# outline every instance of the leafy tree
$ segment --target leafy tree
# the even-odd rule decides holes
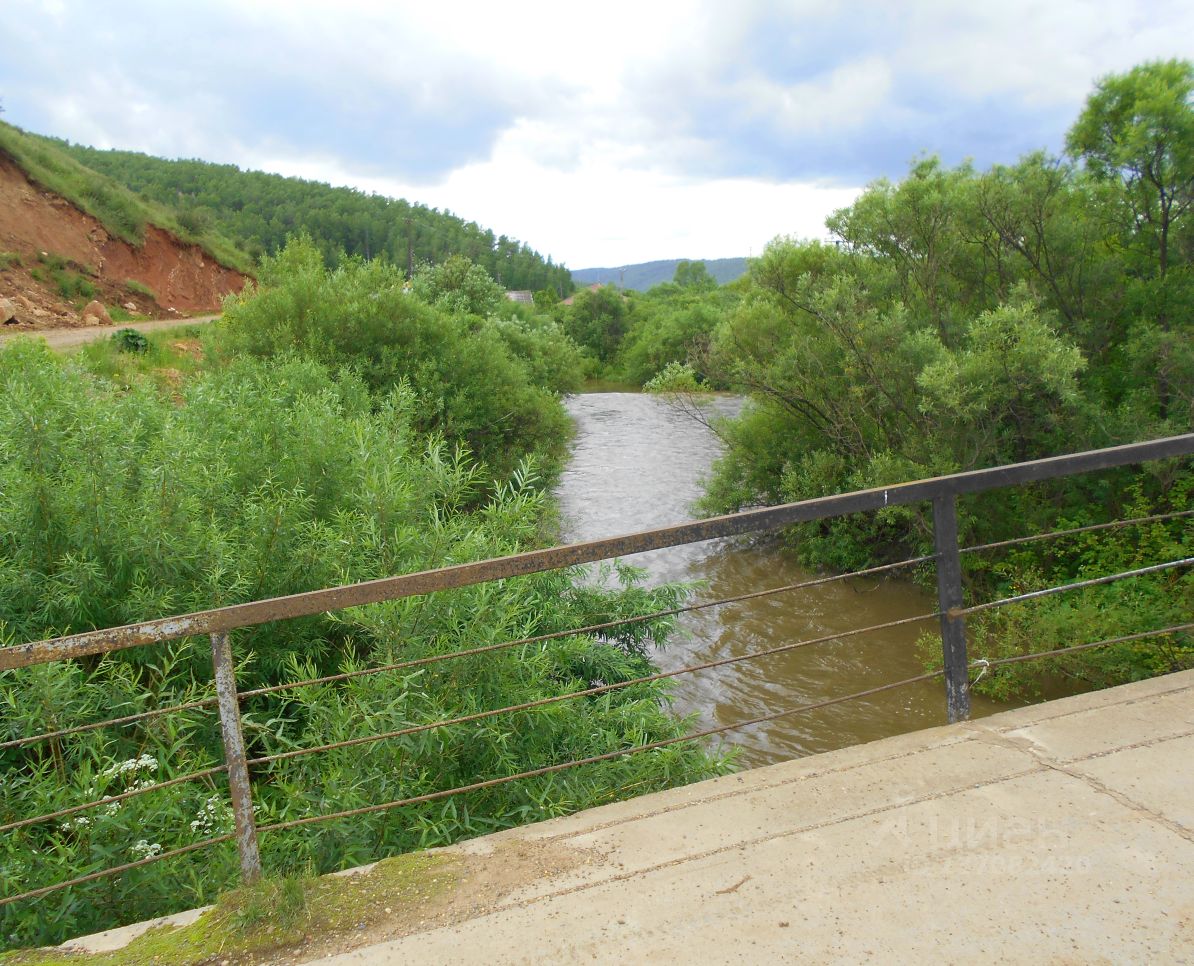
[[[525,453],[538,449],[554,463],[562,456],[568,432],[567,418],[552,388],[534,383],[533,368],[516,357],[492,330],[463,315],[446,313],[409,294],[399,268],[382,262],[348,259],[332,270],[326,267],[321,251],[308,236],[296,238],[277,256],[263,260],[259,286],[229,300],[215,337],[221,354],[272,357],[296,353],[334,367],[348,367],[362,376],[372,389],[385,391],[407,383],[418,398],[415,427],[422,432],[435,433],[464,446],[498,477],[508,475]],[[469,265],[463,276],[471,279],[479,270]],[[480,273],[484,286],[494,284]]]
[[[496,312],[505,300],[505,290],[481,267],[462,255],[452,255],[440,264],[423,266],[416,271],[412,281],[413,290],[416,296],[426,303],[449,313],[486,317]]]
[[[626,332],[629,314],[626,297],[614,286],[608,285],[595,290],[586,289],[577,294],[565,317],[565,329],[580,346],[589,350],[600,363],[605,364],[611,362]]]
[[[1185,60],[1148,64],[1100,83],[1068,138],[1071,162],[1037,153],[985,172],[924,157],[898,182],[878,181],[828,222],[843,244],[832,246],[778,239],[752,265],[738,306],[718,326],[698,367],[751,397],[741,416],[719,428],[728,446],[708,486],[705,507],[714,510],[798,499],[1179,432],[1194,423],[1194,345],[1189,314],[1194,253],[1192,206],[1194,68]],[[968,544],[1189,507],[1194,480],[1189,466],[1168,466],[1083,477],[970,497],[960,510],[961,537]],[[1015,653],[1122,634],[1179,621],[1190,605],[1194,576],[1183,575],[1061,598],[1035,610],[1005,610],[973,620],[974,637],[993,653]],[[1179,521],[1072,545],[1032,544],[1004,554],[969,554],[964,565],[975,597],[991,597],[1186,555],[1193,531]],[[802,560],[843,569],[932,551],[929,522],[919,508],[905,507],[794,528],[788,537]],[[1153,645],[1117,647],[1048,665],[1085,683],[1112,683],[1190,665],[1190,641],[1178,638],[1163,651]],[[1016,669],[990,676],[984,686],[1001,695],[1022,693],[1038,675]]]
[[[673,280],[675,284],[683,288],[710,289],[717,287],[717,281],[709,272],[703,261],[695,261],[681,260],[676,267]]]
[[[1194,294],[1194,274],[1191,270],[1190,214],[1194,199],[1194,63],[1185,60],[1152,61],[1100,81],[1067,137],[1067,151],[1083,161],[1095,179],[1117,186],[1109,199],[1113,209],[1119,209],[1119,240],[1129,257],[1129,268],[1139,281],[1136,310],[1144,322],[1155,324],[1154,351],[1147,353],[1156,370],[1158,403],[1162,420],[1168,415],[1175,380],[1194,377],[1188,346],[1191,331],[1187,309]]]

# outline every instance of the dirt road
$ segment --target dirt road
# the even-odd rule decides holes
[[[0,346],[23,335],[44,339],[51,348],[64,349],[76,347],[88,342],[105,337],[122,328],[130,327],[146,333],[192,325],[209,323],[221,316],[217,314],[187,318],[174,318],[150,321],[127,323],[117,323],[111,326],[94,326],[41,330],[26,330],[11,332],[0,332]]]

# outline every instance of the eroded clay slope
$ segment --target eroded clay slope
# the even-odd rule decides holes
[[[238,272],[217,263],[198,246],[183,243],[163,229],[147,225],[144,244],[138,248],[110,235],[100,223],[63,198],[31,182],[12,159],[0,153],[0,299],[7,299],[16,316],[7,325],[40,329],[79,324],[80,311],[89,299],[65,297],[50,277],[50,268],[64,264],[66,272],[82,277],[95,289],[94,297],[109,306],[134,305],[137,313],[149,315],[205,313],[219,310],[223,296],[240,291],[247,279]]]

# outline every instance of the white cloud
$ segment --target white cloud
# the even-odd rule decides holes
[[[615,143],[589,145],[563,170],[541,151],[542,131],[525,124],[503,135],[489,160],[456,169],[440,183],[418,188],[418,199],[542,248],[571,267],[614,266],[667,257],[719,258],[759,253],[765,243],[780,234],[825,238],[824,219],[830,212],[853,201],[859,189],[738,178],[698,179],[625,163],[626,146]],[[356,177],[338,161],[326,155],[298,160],[275,157],[254,158],[255,166],[395,196],[417,196],[412,186],[392,179]],[[545,247],[541,239],[557,240]]]
[[[4,0],[0,32],[12,38],[0,75],[9,120],[92,144],[227,161],[405,196],[459,213],[577,266],[665,257],[715,257],[757,250],[775,233],[820,236],[825,213],[849,201],[867,176],[899,176],[906,160],[925,146],[1011,161],[1026,136],[1077,112],[1095,77],[1149,58],[1190,54],[1194,7],[1171,0],[1005,0],[998,4],[951,0],[836,2],[829,0],[609,0],[596,8],[539,0],[502,4],[371,0],[210,0],[201,11],[135,0]],[[999,102],[958,133],[936,113]],[[836,173],[843,186],[830,188],[822,179]],[[403,143],[426,146],[426,152],[402,152]]]

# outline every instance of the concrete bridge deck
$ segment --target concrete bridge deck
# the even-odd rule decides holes
[[[328,963],[671,962],[861,961],[1194,962],[1194,671],[1009,712],[971,723],[928,730],[731,776],[466,843],[458,849],[486,852],[513,837],[586,851],[590,862],[525,887],[479,918],[324,960]]]
[[[910,962],[1194,962],[1194,670],[734,775],[467,842],[446,850],[482,867],[522,866],[513,887],[448,917],[409,924],[406,935],[317,959],[323,964],[617,962],[621,963]]]

